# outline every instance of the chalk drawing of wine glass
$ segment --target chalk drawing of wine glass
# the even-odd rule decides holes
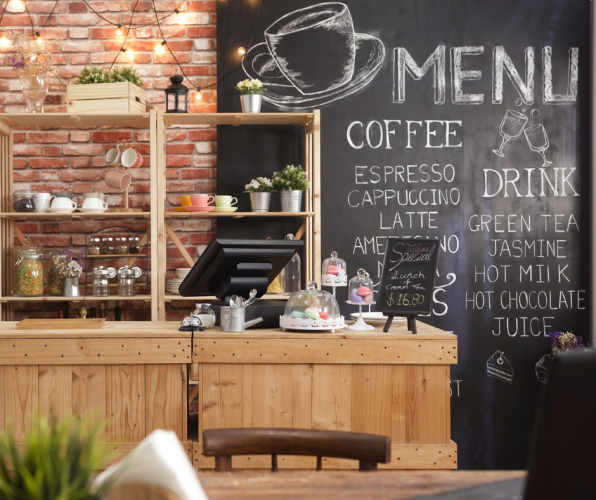
[[[552,162],[547,160],[545,156],[545,152],[549,147],[549,140],[543,125],[541,124],[537,124],[525,129],[524,132],[529,145],[532,150],[541,154],[544,161],[542,167],[546,167],[552,164]]]
[[[494,153],[501,157],[504,157],[503,150],[504,146],[511,140],[519,138],[527,123],[528,117],[523,114],[513,110],[508,110],[503,119],[500,126],[500,134],[502,137],[502,144],[498,150],[493,150]]]

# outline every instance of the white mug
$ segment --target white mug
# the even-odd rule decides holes
[[[215,198],[215,205],[220,208],[229,208],[235,206],[238,202],[237,198],[227,195],[216,195]]]
[[[65,198],[53,196],[51,198],[51,208],[73,209],[77,209],[77,203],[72,200],[68,198]]]
[[[51,197],[50,193],[37,193],[35,197],[36,212],[41,213],[46,212],[50,206],[50,197]]]
[[[120,164],[121,160],[122,152],[119,145],[107,151],[105,158],[106,162],[113,165]]]
[[[83,193],[83,197],[84,199],[91,198],[95,198],[104,201],[109,204],[111,201],[111,199],[109,195],[105,195],[104,193]]]
[[[98,198],[86,198],[82,204],[82,208],[87,209],[106,209],[108,208],[108,204],[104,201]]]

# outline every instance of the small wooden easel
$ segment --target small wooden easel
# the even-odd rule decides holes
[[[416,322],[418,314],[411,315],[403,314],[387,314],[388,318],[384,327],[383,330],[385,333],[388,332],[394,318],[395,317],[407,317],[407,322],[408,330],[412,332],[413,334],[417,334],[417,326]]]

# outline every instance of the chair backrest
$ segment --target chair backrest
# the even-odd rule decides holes
[[[127,484],[117,484],[111,487],[105,496],[106,500],[180,500],[178,496],[158,486],[144,483],[129,483]]]
[[[272,455],[272,472],[278,472],[277,455],[317,456],[317,470],[322,470],[322,457],[359,460],[359,470],[377,470],[377,463],[388,463],[390,459],[391,443],[389,437],[379,435],[332,431],[299,429],[240,428],[236,429],[213,429],[203,431],[203,455],[215,457],[215,471],[232,471],[231,457],[237,455]]]

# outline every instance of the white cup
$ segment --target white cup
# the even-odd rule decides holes
[[[50,200],[51,196],[50,193],[37,193],[35,197],[36,212],[41,213],[47,212],[47,211],[50,206]]]
[[[51,208],[72,209],[76,209],[78,204],[69,198],[65,198],[53,196],[51,198]]]
[[[91,198],[95,198],[104,201],[109,204],[111,201],[110,196],[103,193],[83,193],[83,197],[84,199]]]
[[[87,209],[106,209],[108,208],[108,204],[104,201],[98,198],[86,198],[82,204],[82,208]]]
[[[220,208],[229,208],[235,206],[238,202],[237,198],[227,195],[216,195],[215,198],[215,205]]]
[[[106,158],[105,156],[106,163],[114,165],[119,164],[120,164],[121,160],[122,152],[119,145],[113,148],[111,148],[106,154]]]

